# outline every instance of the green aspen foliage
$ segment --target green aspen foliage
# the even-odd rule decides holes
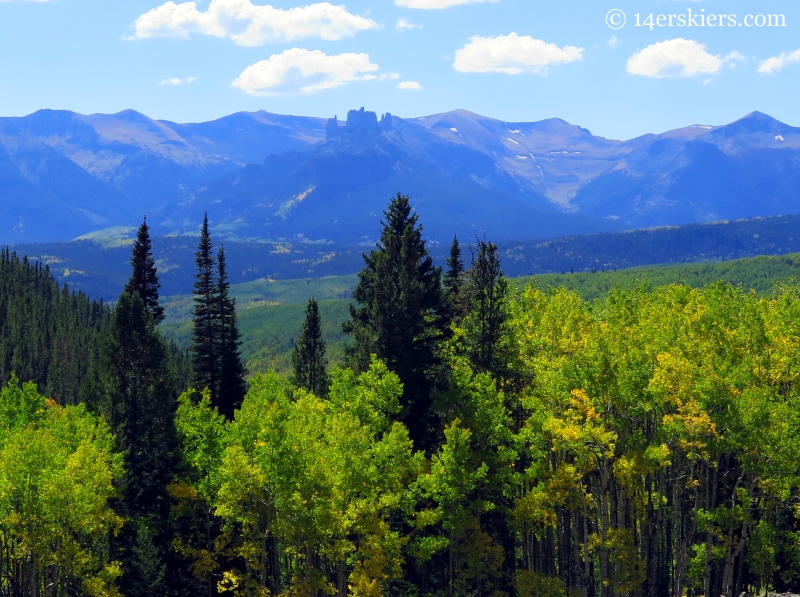
[[[21,384],[13,378],[0,392],[0,555],[0,592],[4,595],[57,595],[80,594],[96,597],[116,597],[120,594],[114,584],[122,571],[120,562],[109,557],[108,538],[119,532],[124,520],[110,508],[109,503],[115,492],[114,483],[122,474],[122,458],[113,452],[114,440],[106,423],[88,413],[82,405],[62,407],[38,394],[33,383]]]

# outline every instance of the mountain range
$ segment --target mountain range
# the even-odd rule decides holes
[[[43,110],[22,118],[0,118],[0,243],[52,241],[129,234],[145,214],[155,234],[193,234],[207,210],[216,237],[248,241],[368,243],[375,239],[381,214],[391,196],[399,192],[410,195],[429,239],[447,242],[455,232],[464,237],[486,234],[489,238],[526,240],[566,235],[800,212],[800,131],[757,111],[725,126],[698,125],[624,141],[606,139],[558,119],[513,124],[461,110],[407,120],[389,114],[379,115],[363,110],[349,112],[346,120],[275,115],[264,112],[234,114],[209,123],[185,124],[154,120],[132,110],[109,115]]]

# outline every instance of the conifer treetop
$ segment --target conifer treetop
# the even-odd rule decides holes
[[[131,261],[132,275],[125,288],[125,292],[130,293],[136,292],[140,295],[153,319],[156,325],[164,320],[164,309],[159,303],[159,293],[160,283],[158,278],[149,230],[145,217],[143,222],[138,230],[136,240],[133,246]]]

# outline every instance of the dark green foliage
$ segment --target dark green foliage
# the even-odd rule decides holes
[[[463,313],[464,307],[462,300],[462,280],[464,269],[464,263],[462,257],[460,244],[457,237],[454,237],[447,260],[447,267],[444,277],[443,283],[446,291],[452,318],[459,318]]]
[[[135,541],[130,551],[126,581],[127,595],[136,596],[167,595],[167,565],[163,551],[158,544],[154,531],[150,528],[145,520],[138,520],[135,529]]]
[[[245,370],[241,360],[240,351],[241,341],[237,323],[235,307],[235,298],[230,297],[230,285],[227,272],[224,248],[220,248],[217,259],[218,271],[217,275],[216,306],[217,329],[215,331],[216,340],[215,355],[218,361],[218,387],[216,393],[216,404],[220,413],[230,420],[234,418],[234,411],[239,408],[246,392],[246,385],[244,380]]]
[[[501,269],[499,252],[497,246],[484,240],[478,241],[471,268],[467,271],[465,291],[468,303],[468,313],[463,322],[466,351],[473,369],[477,372],[489,372],[496,378],[502,378],[507,367],[508,358],[501,346],[508,317],[508,303],[509,287]]]
[[[125,288],[127,293],[138,292],[144,301],[156,325],[164,320],[164,309],[159,303],[159,291],[160,285],[157,274],[148,227],[145,219],[138,231],[136,240],[134,244],[131,258],[132,274]]]
[[[117,438],[118,445],[125,458],[125,474],[121,485],[122,503],[125,513],[132,516],[141,516],[158,512],[165,516],[168,510],[166,487],[172,476],[177,441],[173,418],[177,403],[170,374],[169,349],[156,330],[153,320],[138,293],[123,293],[116,306],[110,333],[102,352],[101,393],[97,400],[97,410],[104,414]]]
[[[81,388],[90,376],[93,363],[97,362],[100,342],[110,323],[111,311],[101,302],[92,301],[83,294],[70,291],[66,285],[60,288],[48,269],[37,262],[31,263],[6,250],[0,253],[0,383],[6,384],[14,372],[21,381],[34,381],[43,393],[62,404],[77,404],[80,400]]]
[[[239,407],[246,391],[246,385],[244,379],[245,371],[239,351],[241,340],[236,321],[235,300],[231,297],[224,248],[220,249],[216,262],[212,254],[212,243],[206,214],[201,231],[201,236],[196,257],[197,274],[193,292],[195,306],[193,312],[193,337],[191,349],[193,372],[193,382],[197,390],[208,388],[211,394],[212,403],[227,419],[232,419],[235,410]]]
[[[322,334],[322,329],[318,303],[312,297],[308,302],[306,309],[306,314],[301,333],[296,342],[292,354],[293,376],[294,384],[318,396],[323,396],[327,395],[329,381],[326,369],[327,363],[325,356],[326,344]]]
[[[351,320],[343,327],[353,340],[346,353],[356,371],[366,371],[371,354],[377,354],[399,377],[404,386],[402,417],[409,427],[412,438],[422,443],[428,438],[430,422],[430,398],[434,385],[435,369],[438,365],[437,344],[442,337],[446,324],[441,283],[441,269],[434,266],[426,248],[416,214],[412,215],[408,197],[398,194],[389,204],[377,249],[364,256],[366,266],[359,274],[359,282],[353,294],[359,307],[351,306]]]
[[[194,334],[191,349],[194,376],[193,381],[197,390],[207,388],[211,391],[212,401],[216,403],[218,384],[218,361],[216,336],[219,325],[217,287],[214,281],[215,266],[208,224],[207,213],[203,221],[196,259],[197,274],[193,290],[195,305],[193,313]]]
[[[291,376],[293,370],[291,358],[298,332],[302,327],[305,317],[306,304],[297,304],[251,305],[240,309],[237,315],[237,323],[243,339],[241,353],[249,375],[253,375],[274,371],[282,375]],[[342,324],[349,319],[349,301],[341,300],[318,301],[322,328],[322,333],[326,343],[326,356],[330,366],[340,366],[344,364],[344,348],[347,338],[342,330]],[[160,325],[160,329],[166,336],[181,346],[189,346],[192,334],[191,321],[185,320]]]
[[[111,329],[101,356],[100,392],[93,406],[104,415],[116,437],[118,450],[124,458],[124,472],[119,484],[120,497],[114,508],[128,521],[120,535],[113,543],[115,556],[126,565],[121,583],[125,595],[140,597],[155,594],[152,587],[164,585],[162,569],[169,554],[170,540],[167,524],[170,506],[167,488],[175,472],[178,441],[174,420],[177,403],[171,371],[169,348],[157,332],[153,319],[139,294],[126,292],[121,295],[115,309]]]

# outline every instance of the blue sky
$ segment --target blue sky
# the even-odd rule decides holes
[[[497,0],[350,0],[328,3],[305,0],[200,0],[190,3],[151,0],[0,0],[0,116],[20,116],[42,108],[111,113],[130,107],[155,118],[193,122],[213,119],[236,111],[264,109],[275,113],[343,117],[348,109],[360,107],[410,117],[462,108],[508,121],[530,121],[557,116],[606,137],[625,138],[691,124],[724,124],[756,109],[800,127],[800,3],[795,0]],[[690,9],[694,15],[715,15],[712,26],[679,26]],[[613,8],[625,12],[627,26],[613,31],[605,21]],[[758,15],[784,15],[784,27],[756,27]],[[619,15],[610,15],[611,25],[620,24]],[[652,31],[646,22],[653,15]]]

